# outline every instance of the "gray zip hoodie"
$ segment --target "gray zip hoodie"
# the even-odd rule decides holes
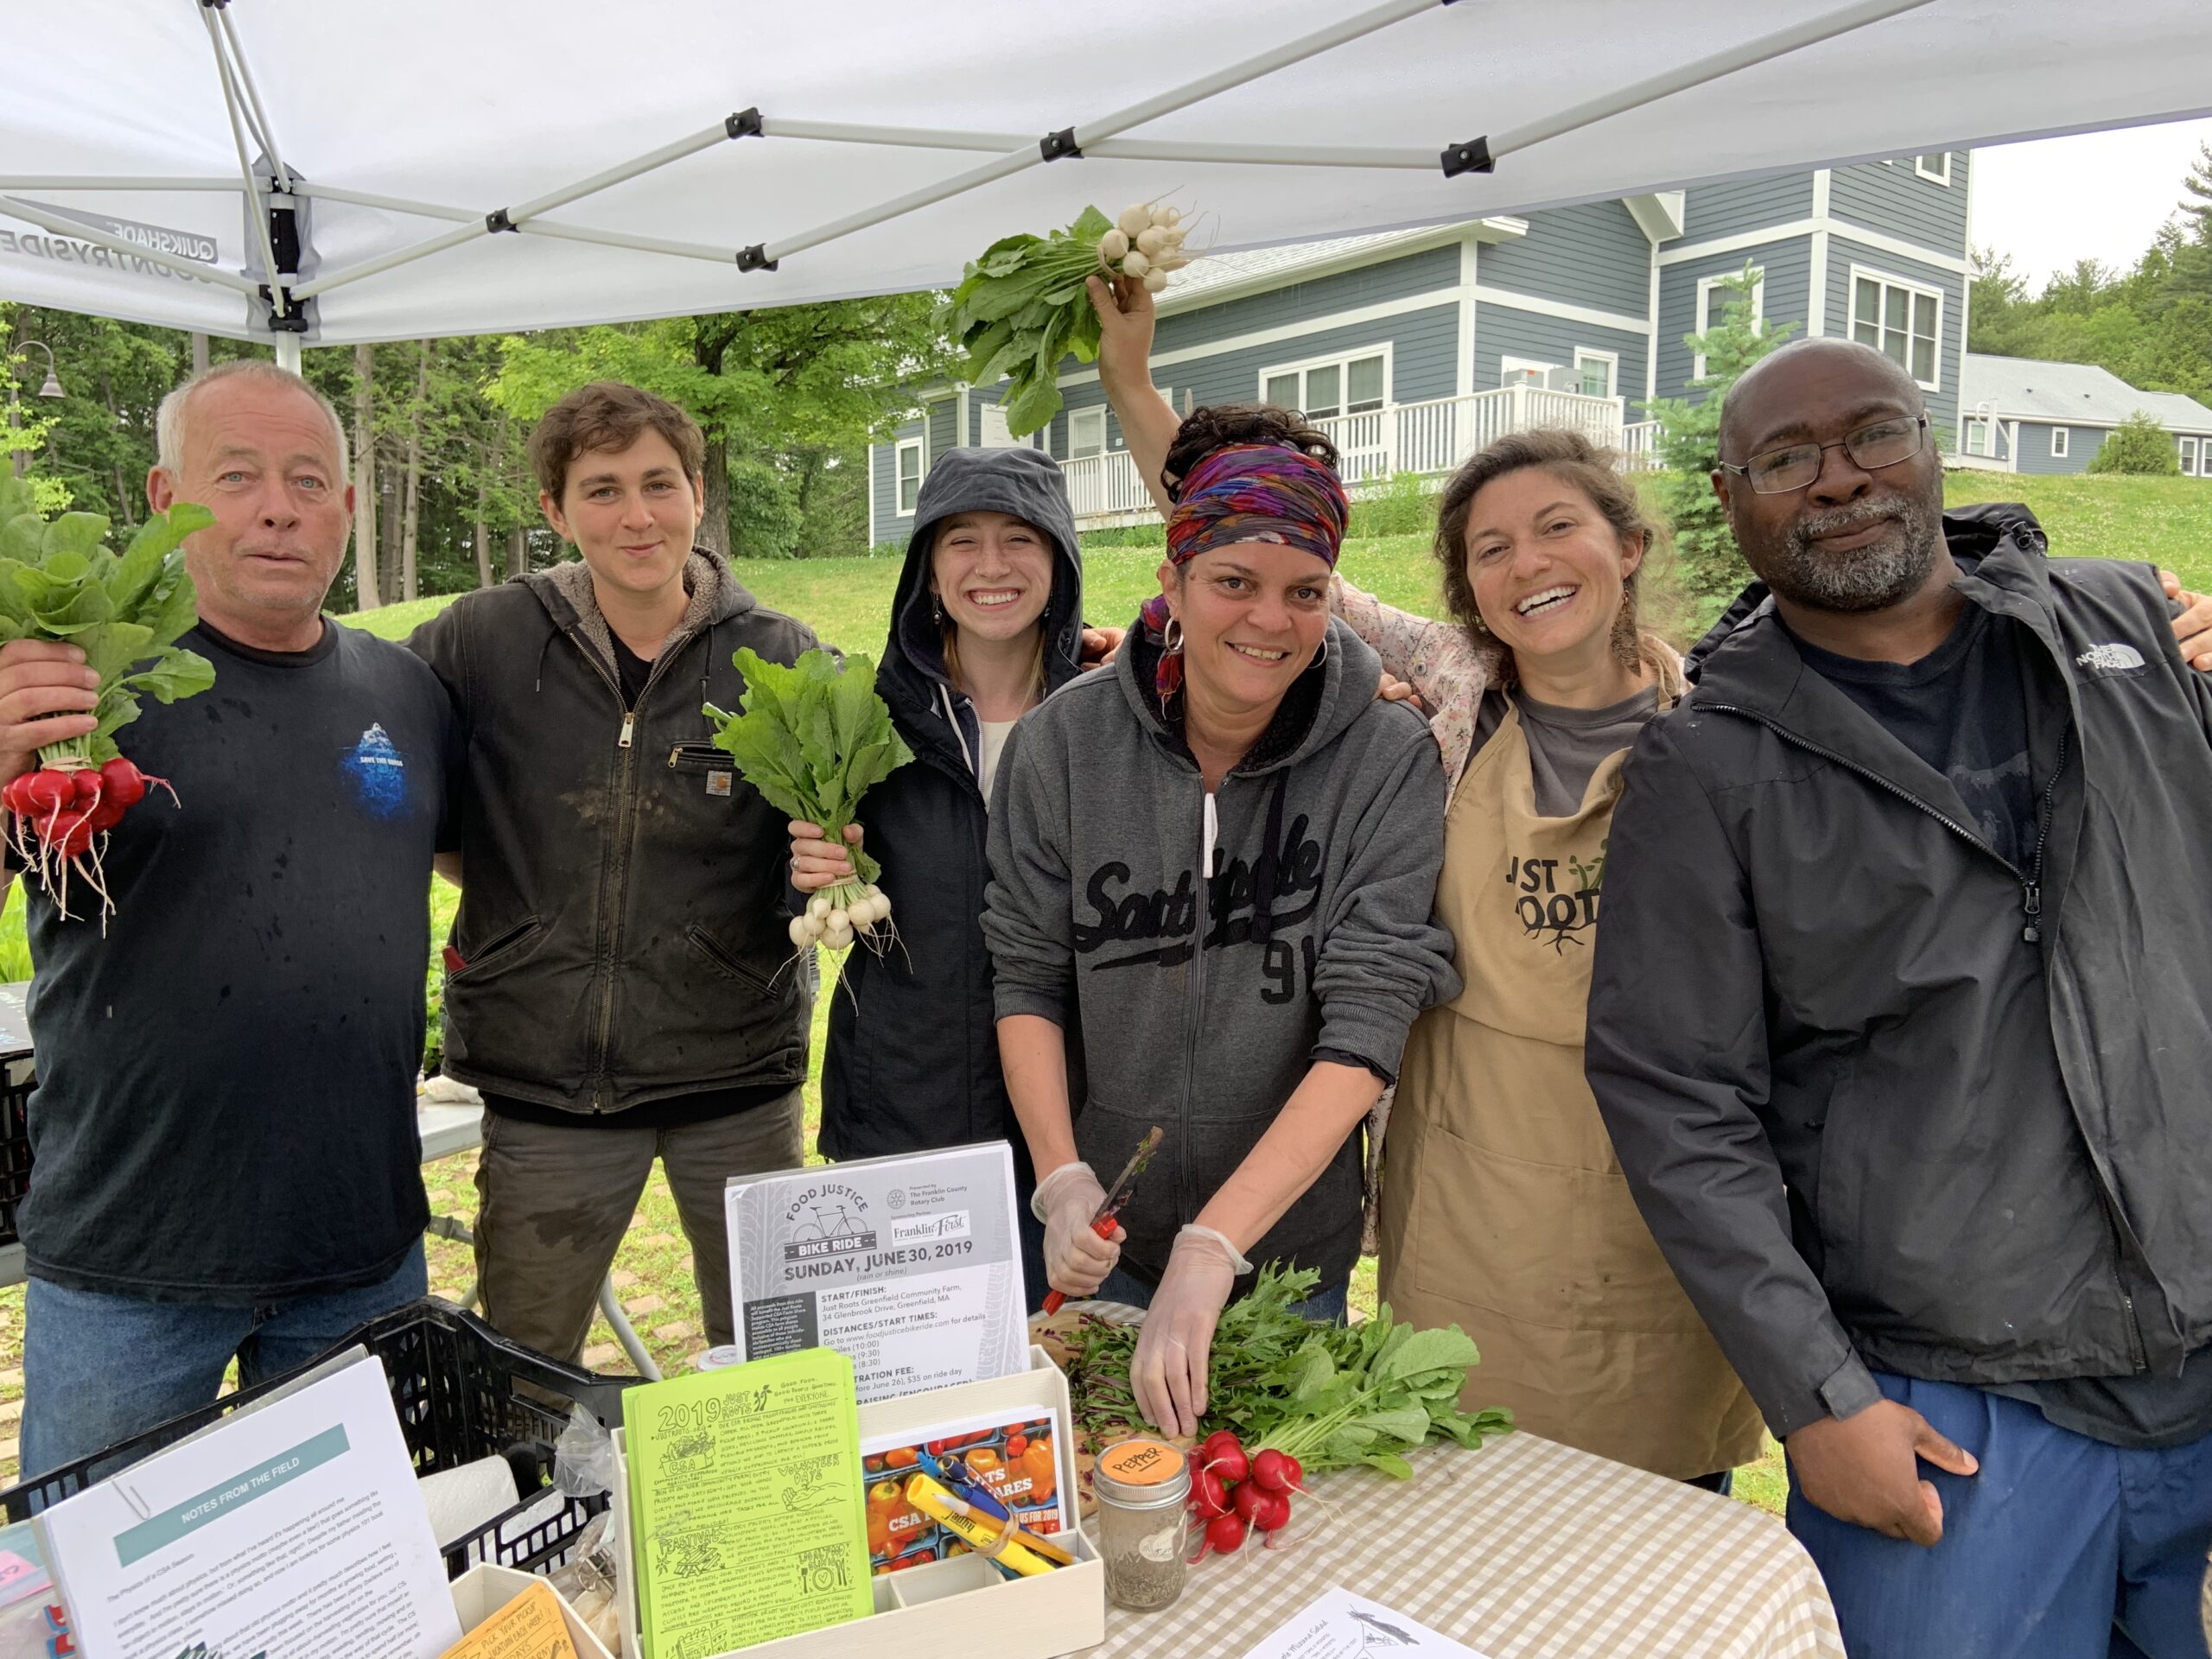
[[[1001,759],[991,813],[984,931],[995,964],[996,1014],[1077,1021],[1088,1088],[1074,1122],[1079,1154],[1108,1182],[1154,1123],[1167,1135],[1123,1213],[1125,1266],[1148,1281],[1163,1272],[1173,1241],[1251,1151],[1317,1058],[1361,1064],[1394,1078],[1409,1026],[1421,1009],[1459,994],[1449,935],[1432,918],[1446,792],[1435,743],[1416,714],[1376,700],[1379,660],[1346,626],[1332,620],[1326,659],[1300,677],[1260,744],[1225,779],[1211,805],[1177,723],[1163,719],[1152,686],[1157,650],[1135,626],[1113,671],[1078,678],[1021,720]],[[1248,1256],[1318,1270],[1325,1288],[1344,1279],[1356,1261],[1361,1230],[1361,1153],[1357,1132]]]

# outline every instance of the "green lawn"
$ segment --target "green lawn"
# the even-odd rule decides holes
[[[2158,560],[2201,591],[2212,586],[2212,486],[2184,479],[2026,478],[1964,472],[1947,480],[1948,501],[2025,499],[2049,531],[2056,553]],[[665,1183],[656,1171],[617,1259],[615,1281],[635,1324],[664,1369],[673,1372],[704,1344],[687,1248]],[[738,563],[738,576],[761,602],[804,619],[825,639],[849,650],[880,653],[899,564],[889,558]],[[1438,581],[1425,536],[1402,536],[1349,541],[1343,563],[1346,575],[1395,605],[1439,613]],[[1158,549],[1099,546],[1086,551],[1086,615],[1095,622],[1125,624],[1155,586]],[[0,1481],[14,1474],[14,1427],[21,1411],[22,1289],[0,1290]],[[474,1212],[474,1154],[460,1154],[425,1168],[434,1209],[466,1218]],[[451,595],[427,598],[339,620],[397,639],[450,601]],[[1738,1496],[1777,1513],[1787,1488],[1778,1451],[1770,1441],[1766,1459],[1738,1473]],[[467,1248],[433,1239],[429,1247],[433,1288],[457,1300],[474,1280]],[[18,889],[0,914],[0,976],[24,978],[29,971]],[[828,1003],[817,1004],[808,1098],[810,1145],[819,1113],[819,1062]],[[449,929],[458,893],[435,881],[431,893],[432,939],[442,943]],[[604,1370],[626,1369],[604,1322],[595,1323],[587,1358]],[[1375,1295],[1373,1262],[1363,1262],[1354,1281],[1354,1306],[1371,1310]]]

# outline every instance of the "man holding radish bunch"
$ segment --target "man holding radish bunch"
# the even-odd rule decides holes
[[[29,1111],[36,1166],[19,1219],[28,1257],[21,1467],[27,1477],[85,1458],[215,1397],[233,1357],[246,1384],[308,1360],[361,1321],[423,1295],[424,1203],[413,1100],[424,1033],[420,974],[429,943],[424,889],[444,821],[452,716],[435,677],[402,649],[320,614],[346,545],[353,499],[344,433],[330,404],[296,374],[242,360],[199,375],[162,402],[150,505],[202,504],[215,519],[184,543],[200,621],[179,641],[214,664],[214,688],[175,705],[148,701],[123,737],[132,760],[175,790],[153,789],[109,831],[103,870],[115,912],[105,921],[65,918],[42,887],[27,888],[40,1083]],[[95,678],[75,646],[21,639],[0,648],[0,784],[25,772],[41,747],[91,734]]]
[[[738,706],[746,689],[733,660],[741,647],[786,666],[818,642],[803,624],[757,605],[726,565],[693,546],[704,507],[702,435],[682,409],[634,386],[601,381],[563,397],[536,426],[530,450],[548,521],[582,557],[456,602],[409,641],[442,680],[461,717],[468,759],[456,785],[457,861],[440,863],[463,893],[447,957],[446,1071],[482,1090],[486,1105],[475,1246],[486,1317],[510,1338],[570,1362],[581,1355],[597,1294],[656,1157],[663,1161],[691,1249],[709,1341],[734,1339],[722,1196],[729,1177],[799,1166],[809,1006],[798,972],[790,968],[784,877],[788,821],[736,777],[702,705]]]

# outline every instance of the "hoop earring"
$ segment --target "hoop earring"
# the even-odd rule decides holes
[[[1162,630],[1162,635],[1165,654],[1173,656],[1181,654],[1184,649],[1184,636],[1179,620],[1171,616]]]
[[[1329,638],[1325,634],[1321,645],[1310,666],[1319,666],[1326,664],[1329,654]]]

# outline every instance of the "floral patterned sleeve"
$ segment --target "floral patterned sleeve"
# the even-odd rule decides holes
[[[1470,754],[1482,695],[1494,679],[1490,655],[1454,623],[1420,616],[1387,605],[1349,582],[1339,573],[1332,579],[1331,607],[1380,656],[1385,671],[1411,684],[1429,711],[1431,728],[1439,743],[1448,779],[1455,784]]]

